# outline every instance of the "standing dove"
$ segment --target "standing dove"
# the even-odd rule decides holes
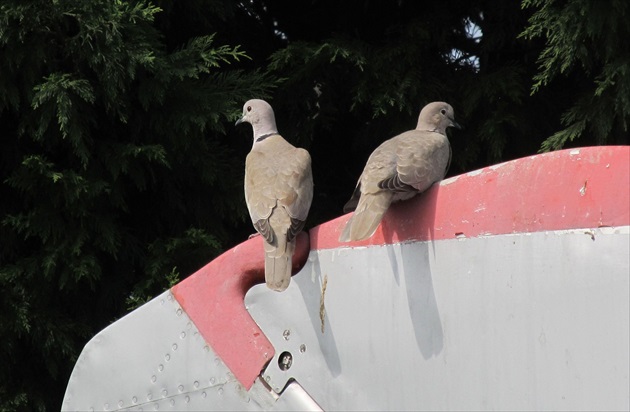
[[[295,237],[303,227],[309,211],[313,195],[313,185],[310,154],[304,149],[295,147],[286,141],[278,132],[272,107],[265,100],[253,99],[246,102],[243,107],[243,116],[235,123],[249,122],[253,128],[253,146],[246,159],[244,187],[246,202],[253,225],[264,239],[265,261],[265,278],[267,286],[272,290],[281,291],[285,290],[290,282],[292,267],[292,258],[295,248]]]
[[[373,235],[390,204],[397,201],[405,200],[425,191],[435,182],[443,179],[449,166],[451,157],[451,148],[445,131],[450,126],[461,128],[454,120],[454,110],[449,104],[442,102],[433,102],[424,107],[420,113],[416,129],[405,132],[384,142],[372,152],[360,177],[352,197],[343,208],[345,213],[354,210],[354,214],[348,222],[339,238],[340,242],[356,241],[366,239]]]

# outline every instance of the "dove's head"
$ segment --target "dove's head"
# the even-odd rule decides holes
[[[272,108],[266,101],[258,99],[253,99],[246,102],[243,107],[243,116],[237,121],[235,125],[245,122],[250,123],[253,128],[255,142],[260,139],[267,136],[278,133],[277,130],[274,113]]]
[[[427,105],[421,110],[418,121],[417,130],[432,131],[438,132],[444,135],[447,127],[455,127],[461,130],[461,126],[454,120],[454,110],[448,103],[442,102],[432,102]]]

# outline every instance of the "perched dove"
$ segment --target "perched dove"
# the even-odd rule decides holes
[[[265,261],[265,277],[267,286],[272,290],[281,291],[285,290],[290,282],[292,266],[292,258],[295,248],[295,237],[303,227],[309,211],[313,195],[313,185],[310,155],[305,149],[294,147],[278,134],[273,109],[266,101],[254,99],[246,102],[243,108],[243,116],[235,123],[248,122],[253,126],[253,146],[246,159],[245,179],[244,186],[246,202],[254,227],[264,237]]]
[[[450,163],[451,149],[446,134],[446,129],[451,126],[461,128],[454,120],[454,110],[449,104],[442,102],[433,102],[424,107],[420,113],[416,129],[405,132],[384,142],[373,151],[366,164],[351,199],[344,205],[344,213],[355,211],[338,240],[342,242],[362,240],[372,236],[389,206],[393,202],[408,199],[426,190],[435,182],[444,178]]]

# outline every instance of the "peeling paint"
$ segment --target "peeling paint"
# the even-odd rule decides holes
[[[325,312],[326,314],[325,305],[325,296],[327,285],[327,274],[324,274],[324,276],[322,284],[322,288],[320,298],[320,308],[319,313],[321,324],[321,333],[323,334],[325,330]]]
[[[501,163],[489,166],[488,169],[493,170],[493,171],[503,167],[508,164],[504,162],[505,163]]]
[[[456,182],[459,178],[461,176],[456,176],[443,180],[440,182],[440,186],[446,186]]]
[[[467,173],[466,175],[471,177],[479,175],[484,171],[484,169],[481,169],[473,171]]]
[[[586,194],[587,186],[588,181],[585,181],[583,186],[581,187],[579,191],[581,196],[584,196]]]

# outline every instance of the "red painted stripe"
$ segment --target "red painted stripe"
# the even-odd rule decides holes
[[[624,226],[630,224],[630,146],[604,146],[564,150],[524,158],[489,167],[444,181],[417,197],[390,207],[376,233],[369,239],[360,242],[340,243],[338,237],[351,215],[346,215],[311,229],[311,246],[313,250],[387,244],[416,240],[420,241],[450,239],[460,236],[473,237],[480,236],[608,226]]]
[[[229,250],[172,288],[172,293],[213,350],[229,368],[241,384],[248,390],[267,363],[274,355],[274,348],[247,311],[244,305],[245,294],[255,284],[264,282],[264,255],[262,237],[258,236]],[[293,259],[294,273],[298,272],[306,261],[309,250],[308,236],[302,232],[297,239],[296,250]]]
[[[414,199],[392,206],[374,236],[362,242],[338,243],[338,237],[350,214],[316,227],[310,231],[310,250],[354,246],[379,245],[413,240],[450,239],[462,235],[466,237],[605,226],[630,225],[630,147],[594,147],[561,151],[520,159],[447,180]],[[244,307],[244,297],[249,287],[264,281],[263,239],[256,237],[229,250],[171,289],[173,294],[217,355],[222,359],[242,385],[248,390],[274,353],[274,348]],[[294,257],[294,274],[306,261],[309,250],[309,236],[301,232]]]

